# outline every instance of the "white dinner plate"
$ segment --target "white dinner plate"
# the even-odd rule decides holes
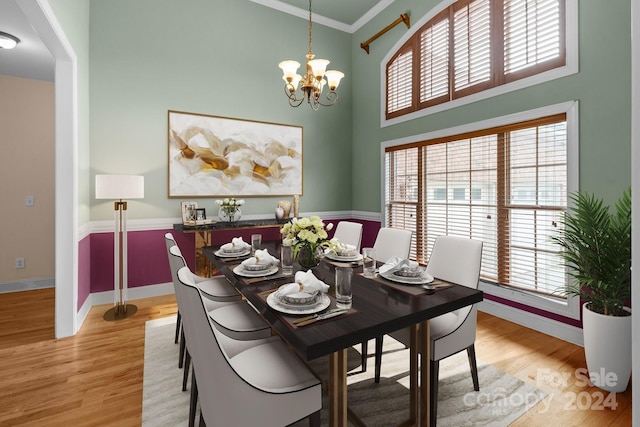
[[[239,276],[248,277],[259,277],[271,275],[277,272],[279,269],[278,265],[273,265],[267,269],[263,270],[254,271],[245,269],[242,265],[237,265],[239,266],[234,267],[233,272]]]
[[[363,255],[362,254],[358,254],[353,256],[340,256],[333,252],[333,251],[329,251],[325,253],[326,257],[332,260],[337,261],[350,262],[359,261],[363,259]]]
[[[251,253],[251,249],[250,247],[245,250],[246,251],[230,253],[232,252],[225,252],[220,249],[215,252],[215,255],[219,257],[226,258],[233,258],[242,257],[250,254]]]
[[[398,275],[391,273],[392,274],[386,273],[380,273],[380,277],[381,276],[386,279],[400,283],[407,284],[421,285],[430,283],[434,280],[433,276],[427,273],[423,273],[423,275],[419,277],[410,277]]]
[[[284,303],[277,297],[277,291],[269,294],[267,298],[267,304],[272,308],[280,312],[287,314],[301,315],[306,314],[313,314],[319,312],[328,308],[331,302],[329,296],[323,293],[320,294],[315,303],[308,305],[302,305],[298,306]]]

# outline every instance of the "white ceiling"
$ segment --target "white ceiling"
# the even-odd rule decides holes
[[[18,46],[12,50],[0,49],[0,74],[39,80],[54,81],[54,62],[53,58],[39,37],[27,21],[21,10],[17,5],[16,0],[0,0],[0,31],[14,35],[20,39]]]
[[[30,25],[17,4],[20,0],[0,0],[0,30],[18,37],[21,41],[15,49],[10,50],[0,49],[0,74],[49,81],[53,81],[55,64],[51,55],[46,47]],[[313,21],[349,33],[353,33],[395,0],[316,0],[312,3]],[[249,0],[251,1],[308,20],[309,0]]]

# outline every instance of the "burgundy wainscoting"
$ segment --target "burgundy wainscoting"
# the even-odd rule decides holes
[[[80,310],[83,304],[85,303],[91,292],[91,236],[88,236],[79,241],[78,246],[78,289],[77,310]]]

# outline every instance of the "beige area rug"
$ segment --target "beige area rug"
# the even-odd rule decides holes
[[[544,392],[513,377],[490,365],[478,361],[480,392],[474,392],[465,351],[442,361],[440,367],[438,418],[437,426],[479,426],[506,427],[534,406],[545,396]],[[146,322],[142,426],[150,427],[188,426],[189,390],[181,392],[182,370],[178,368],[179,345],[174,344],[175,316]],[[349,407],[369,426],[387,427],[399,424],[408,417],[408,350],[391,338],[385,336],[385,342],[380,385],[373,382],[373,358],[371,353],[366,373],[361,371],[359,345],[348,351],[348,395]],[[328,360],[314,360],[311,366],[321,378],[325,378],[328,371]],[[322,426],[328,425],[326,403],[322,412]],[[295,426],[308,426],[307,420],[293,424]],[[374,348],[373,341],[368,344],[370,349]]]

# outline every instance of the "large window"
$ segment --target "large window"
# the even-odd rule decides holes
[[[410,256],[422,263],[426,263],[436,238],[441,235],[454,235],[478,239],[484,242],[481,278],[486,281],[543,295],[555,295],[565,284],[565,271],[558,253],[560,248],[552,244],[550,234],[556,233],[567,205],[568,181],[567,143],[568,143],[566,114],[562,113],[541,118],[447,137],[385,148],[385,213],[388,226],[409,229],[415,233]]]
[[[386,64],[386,118],[390,119],[503,85],[566,65],[565,0],[459,0],[435,15],[411,36],[395,53]]]

